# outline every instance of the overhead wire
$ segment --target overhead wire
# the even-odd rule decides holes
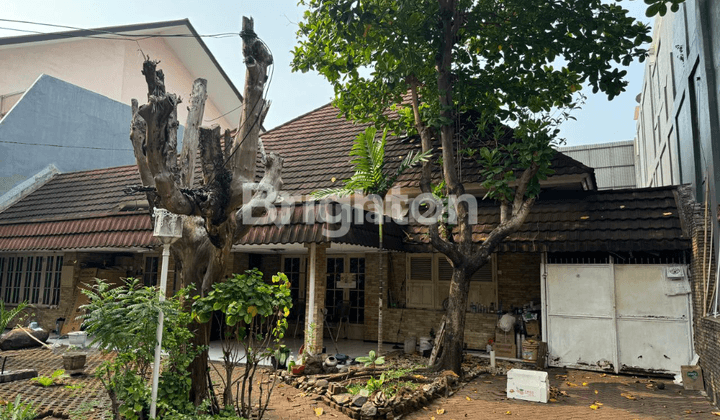
[[[133,149],[111,148],[107,148],[88,146],[72,146],[55,144],[33,143],[24,142],[10,141],[0,140],[0,143],[11,144],[25,145],[40,146],[54,147],[61,148],[86,149],[98,150],[119,151],[133,151]]]
[[[98,34],[114,35],[132,38],[144,39],[149,38],[181,38],[185,37],[192,38],[198,37],[205,38],[221,38],[238,36],[241,34],[234,32],[228,32],[213,34],[136,34],[100,29],[91,29],[71,26],[30,21],[0,18],[0,22],[17,23],[42,26],[53,27],[57,28],[91,32]],[[41,34],[49,34],[62,36],[85,37],[103,39],[123,39],[115,37],[98,37],[90,35],[82,35],[78,36],[61,32],[52,32],[48,33],[36,31],[13,28],[9,28],[3,27],[2,29]]]

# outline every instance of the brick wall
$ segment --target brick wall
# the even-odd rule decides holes
[[[392,308],[385,310],[383,316],[383,338],[386,343],[403,343],[407,337],[429,337],[431,328],[437,333],[445,311],[439,310],[411,309],[407,308]],[[467,348],[484,350],[488,340],[494,337],[495,326],[497,322],[497,315],[493,314],[473,313],[466,313],[465,344]],[[374,333],[376,338],[376,327]]]
[[[504,311],[508,311],[512,307],[521,307],[532,301],[536,303],[540,302],[541,298],[540,267],[541,257],[539,253],[503,253],[498,255],[497,268],[498,272],[497,276],[498,280],[498,298]]]
[[[708,397],[717,405],[720,399],[720,319],[704,316],[707,308],[705,301],[705,283],[708,278],[707,274],[709,269],[710,274],[709,278],[707,302],[709,303],[714,288],[716,268],[715,263],[716,250],[710,251],[710,232],[706,245],[705,240],[704,205],[694,201],[690,187],[679,187],[678,195],[681,206],[684,229],[691,238],[692,254],[689,273],[692,292],[693,320],[695,351],[699,356]],[[714,211],[708,210],[709,218],[713,215]],[[708,233],[711,226],[708,220]]]

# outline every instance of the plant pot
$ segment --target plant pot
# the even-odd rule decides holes
[[[292,367],[292,374],[295,375],[300,375],[304,372],[305,368],[305,365],[297,365]]]
[[[86,353],[66,353],[62,355],[63,361],[63,366],[66,371],[72,371],[76,370],[83,369],[86,363]]]

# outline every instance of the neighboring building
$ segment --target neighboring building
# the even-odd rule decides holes
[[[615,142],[558,148],[557,150],[595,170],[598,190],[633,188],[637,187],[634,146],[634,141]]]
[[[720,2],[713,0],[685,0],[678,11],[656,19],[653,40],[645,70],[642,93],[638,96],[636,149],[639,165],[639,186],[653,186],[686,184],[690,186],[688,195],[695,203],[692,210],[696,220],[690,226],[699,232],[699,239],[693,243],[693,251],[700,257],[693,264],[693,290],[695,345],[703,369],[706,389],[716,403],[720,400],[720,327],[718,315],[718,272],[715,267],[720,246],[720,226],[718,222],[718,206],[720,191],[720,110],[718,104],[718,90],[720,83]]]
[[[130,123],[130,102],[134,97],[144,104],[147,96],[147,86],[140,74],[144,57],[161,61],[168,89],[186,100],[190,97],[193,80],[202,77],[208,81],[208,98],[205,105],[204,119],[228,128],[234,128],[239,120],[241,94],[226,75],[188,20],[172,21],[112,27],[98,29],[0,38],[0,155],[0,196],[53,163],[61,172],[100,168],[134,163],[132,148],[128,139]],[[188,108],[182,103],[178,108],[178,121],[184,125]]]
[[[691,242],[683,223],[676,188],[596,191],[594,170],[558,152],[553,159],[554,174],[541,184],[543,191],[523,227],[500,244],[490,263],[475,274],[470,285],[465,339],[468,349],[483,349],[495,334],[496,312],[531,306],[540,312],[543,340],[548,342],[551,364],[614,371],[650,370],[675,372],[692,357],[688,283],[684,276],[670,282],[665,269],[688,264]],[[294,306],[291,321],[302,331],[310,328],[308,315],[313,313],[315,346],[323,339],[326,309],[331,320],[344,307],[350,320],[345,334],[352,339],[377,340],[379,277],[388,279],[383,311],[383,340],[389,343],[403,342],[408,337],[423,337],[439,329],[449,288],[450,264],[428,244],[426,227],[412,222],[408,226],[390,218],[384,226],[386,254],[377,253],[377,227],[366,222],[351,225],[349,231],[334,239],[323,230],[335,230],[336,224],[324,221],[304,222],[303,203],[278,210],[289,217],[281,226],[266,218],[251,228],[234,246],[231,273],[257,266],[268,275],[283,270],[291,281]],[[116,277],[139,276],[148,284],[154,284],[159,270],[159,245],[153,236],[144,194],[126,195],[122,190],[141,181],[134,165],[97,170],[60,174],[0,214],[0,295],[9,306],[26,298],[32,302],[42,326],[53,328],[57,317],[73,320],[79,288],[94,276]],[[310,112],[262,135],[266,149],[284,156],[283,190],[300,197],[321,188],[334,187],[354,172],[348,155],[355,137],[365,127],[337,118],[338,110],[328,105]],[[479,199],[477,224],[472,227],[474,240],[481,242],[500,219],[496,202]],[[389,167],[399,164],[399,158],[420,147],[416,138],[388,138],[386,157]],[[463,176],[469,193],[482,197],[476,160],[463,160]],[[394,192],[414,196],[418,193],[419,167],[402,175]],[[168,290],[181,286],[171,274]],[[314,293],[315,307],[309,308],[310,293]],[[314,210],[324,205],[310,202]],[[384,273],[378,271],[382,257]]]

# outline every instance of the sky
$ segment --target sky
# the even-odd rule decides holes
[[[303,9],[297,5],[297,0],[205,0],[201,2],[185,0],[162,1],[118,0],[91,1],[87,0],[0,0],[0,18],[88,28],[122,25],[188,18],[199,34],[240,32],[241,16],[252,16],[255,21],[255,31],[271,48],[276,63],[267,98],[273,102],[264,124],[267,130],[330,102],[333,97],[333,89],[325,79],[315,73],[292,73],[290,66],[293,48],[296,44],[297,23],[302,19]],[[589,97],[584,107],[573,114],[577,121],[567,121],[561,127],[560,136],[566,139],[566,147],[634,139],[635,135],[634,107],[636,95],[641,92],[644,64],[634,62],[627,70],[628,90],[610,102],[604,94],[593,95],[588,87],[582,91]],[[240,37],[218,38],[203,38],[210,50],[240,91],[244,82],[244,66],[242,62]],[[48,27],[0,21],[0,37],[24,35],[25,33],[6,29],[11,28],[44,32],[54,32],[60,30]],[[645,5],[641,0],[625,0],[621,4],[630,11],[632,16],[651,23],[644,15]]]

